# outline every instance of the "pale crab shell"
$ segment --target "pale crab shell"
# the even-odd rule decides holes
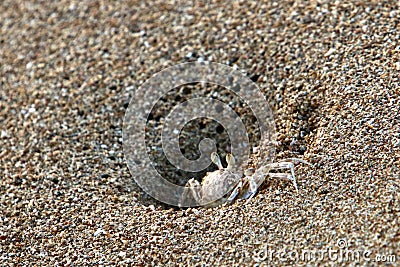
[[[190,201],[186,198],[192,198],[193,203],[200,206],[213,207],[217,206],[227,201],[225,196],[229,196],[242,177],[243,174],[234,170],[235,162],[234,157],[228,153],[226,157],[226,160],[228,164],[227,168],[223,168],[218,154],[214,152],[211,155],[212,162],[217,165],[219,169],[212,172],[208,172],[206,176],[202,180],[201,185],[197,180],[191,179],[187,182],[184,192],[181,198],[181,204]]]
[[[226,192],[229,187],[230,190],[225,194],[229,195],[242,177],[242,173],[236,172],[231,171],[227,169],[222,169],[207,174],[203,179],[201,184],[202,188],[201,191],[202,197],[201,201],[206,204],[207,207],[217,206],[225,202],[226,198],[222,195],[222,192]],[[217,198],[215,197],[219,198],[215,201],[213,201]]]

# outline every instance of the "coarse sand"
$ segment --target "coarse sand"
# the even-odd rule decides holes
[[[400,264],[400,110],[400,7],[397,1],[224,1],[220,0],[90,1],[20,1],[2,0],[0,8],[0,266],[7,266],[187,266],[352,265],[372,266]],[[190,61],[209,61],[223,63],[241,70],[259,86],[274,112],[278,140],[277,158],[298,157],[313,163],[314,167],[296,164],[299,192],[289,183],[269,180],[250,202],[238,201],[232,204],[209,209],[199,208],[178,209],[155,201],[136,185],[126,165],[122,147],[123,116],[136,89],[155,73],[169,66]]]

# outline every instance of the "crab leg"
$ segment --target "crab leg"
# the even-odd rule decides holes
[[[244,199],[248,199],[247,202],[252,198],[254,197],[258,190],[258,189],[265,180],[266,175],[269,168],[267,167],[263,167],[261,168],[256,170],[252,169],[246,170],[248,171],[248,175],[246,175],[246,177],[249,183],[249,191],[241,198]],[[252,172],[252,175],[249,174]]]
[[[280,173],[269,173],[269,175],[271,178],[275,178],[288,181],[292,181],[296,190],[297,191],[298,191],[298,187],[297,185],[296,178],[291,175],[292,174]]]
[[[227,203],[231,203],[237,196],[239,194],[241,187],[242,189],[243,183],[241,180],[238,184],[227,199],[226,201]]]
[[[286,157],[285,162],[289,162],[298,163],[298,162],[306,164],[310,166],[314,167],[314,165],[302,159],[296,158],[287,158]]]
[[[244,199],[248,199],[247,202],[254,197],[258,189],[265,180],[266,176],[268,175],[272,178],[276,178],[284,180],[292,181],[297,192],[298,188],[294,171],[294,166],[292,162],[280,162],[278,163],[273,163],[263,168],[258,169],[252,176],[248,177],[249,182],[250,186],[248,193],[241,198]],[[269,173],[268,171],[272,169],[291,169],[291,174],[283,173]],[[299,162],[303,162],[302,160],[298,160]],[[304,162],[308,164],[310,163]]]
[[[288,180],[292,181],[297,191],[299,191],[298,190],[295,173],[294,170],[294,164],[291,162],[279,162],[277,163],[273,163],[269,165],[271,169],[290,169],[291,173],[291,176],[290,174],[280,173],[269,173],[269,175],[273,178],[277,178],[281,179]]]
[[[183,202],[191,197],[192,199],[198,203],[201,199],[201,186],[199,182],[193,178],[191,178],[186,184],[179,203],[179,207],[182,207]]]
[[[253,177],[249,177],[250,190],[247,194],[242,197],[242,199],[247,199],[246,203],[248,203],[256,194],[258,190],[258,184]],[[263,182],[265,179],[264,177]]]

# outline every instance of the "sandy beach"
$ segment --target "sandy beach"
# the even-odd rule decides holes
[[[396,266],[400,264],[400,85],[400,7],[397,1],[335,1],[220,1],[214,0],[96,1],[4,1],[0,2],[0,266],[213,266]],[[123,124],[125,112],[135,91],[155,73],[175,64],[193,61],[222,63],[240,70],[258,86],[270,105],[275,119],[277,137],[276,160],[298,157],[315,165],[296,164],[295,168],[299,188],[298,193],[290,182],[267,180],[253,199],[213,208],[177,208],[160,203],[145,193],[135,182],[126,164],[123,148]]]

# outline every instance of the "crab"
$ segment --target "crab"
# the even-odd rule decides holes
[[[294,168],[294,163],[299,162],[312,166],[313,165],[304,160],[296,158],[289,158],[284,161],[268,164],[256,169],[252,168],[246,169],[243,173],[239,171],[235,170],[235,159],[233,155],[229,153],[226,156],[227,167],[223,168],[219,155],[215,152],[211,153],[211,161],[218,166],[218,170],[208,173],[203,179],[201,184],[193,178],[189,180],[186,184],[178,206],[182,207],[184,202],[190,199],[200,206],[215,207],[224,204],[228,204],[232,202],[236,199],[246,199],[248,201],[256,195],[259,187],[263,184],[267,177],[275,178],[292,182],[297,192],[298,188]],[[282,169],[290,169],[290,173],[271,173],[270,170],[280,170]],[[231,188],[226,194],[226,188]]]

